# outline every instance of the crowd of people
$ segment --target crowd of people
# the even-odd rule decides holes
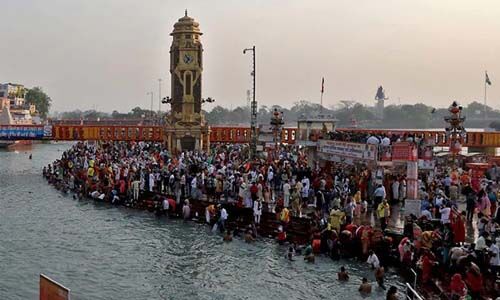
[[[291,260],[301,254],[307,262],[314,263],[316,255],[323,254],[335,259],[354,257],[365,260],[374,270],[374,276],[379,286],[384,289],[384,272],[390,264],[403,266],[402,270],[418,269],[420,281],[425,285],[432,279],[441,279],[445,293],[459,299],[467,294],[477,299],[495,289],[495,281],[499,273],[499,216],[496,204],[499,190],[500,170],[495,166],[488,171],[479,189],[474,189],[467,172],[460,169],[447,169],[431,179],[423,175],[420,181],[421,216],[411,215],[406,218],[402,234],[396,234],[388,224],[396,204],[404,202],[406,195],[406,179],[404,175],[386,175],[381,179],[372,174],[372,170],[360,165],[347,165],[336,163],[310,166],[305,155],[297,148],[283,146],[272,160],[247,160],[244,145],[215,145],[209,153],[193,151],[172,155],[160,143],[144,143],[111,142],[107,143],[78,143],[63,153],[61,158],[43,169],[44,176],[60,190],[74,193],[75,198],[89,197],[93,199],[131,207],[148,207],[160,214],[178,214],[187,220],[194,217],[193,203],[201,201],[206,204],[204,221],[223,234],[224,241],[231,241],[234,236],[241,235],[247,243],[253,242],[260,232],[263,213],[274,215],[279,224],[276,234],[279,244],[288,244],[286,257]],[[228,225],[230,221],[234,224],[239,217],[228,213],[227,207],[251,210],[254,218],[245,227]],[[300,245],[291,224],[292,218],[304,220],[308,224],[306,244]],[[364,277],[359,290],[364,294],[371,292],[371,283]],[[346,269],[339,271],[339,280],[350,280]],[[396,299],[395,287],[388,289],[388,299]],[[377,223],[370,222],[372,213],[377,218]],[[462,212],[461,199],[465,199],[465,211]],[[466,243],[466,235],[473,238],[472,243]],[[477,238],[472,235],[473,228],[477,228]]]

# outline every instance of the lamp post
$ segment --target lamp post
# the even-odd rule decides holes
[[[466,130],[463,125],[466,118],[462,116],[462,112],[463,108],[454,100],[448,109],[450,115],[444,117],[444,121],[450,125],[445,128],[446,136],[449,142],[450,146],[450,150],[452,157],[453,163],[455,163],[456,156],[461,152],[462,148],[462,144],[467,136]]]
[[[162,78],[160,78],[158,79],[159,85],[159,95],[158,112],[158,120],[160,120],[161,107],[162,99],[161,90],[161,86]]]
[[[154,93],[151,91],[146,94],[151,96],[150,114],[150,122],[154,121],[153,120],[153,101]]]
[[[207,103],[211,103],[215,102],[215,99],[214,99],[210,97],[206,98],[202,98],[201,101],[202,104]]]
[[[273,131],[273,137],[275,145],[275,160],[278,156],[279,150],[279,147],[281,143],[281,131],[284,124],[283,112],[280,112],[275,108],[272,115],[270,124]]]
[[[255,45],[251,48],[247,48],[243,50],[243,54],[246,54],[247,51],[252,51],[253,69],[251,75],[253,79],[253,86],[252,93],[253,91],[251,106],[251,129],[250,152],[250,158],[252,159],[256,156],[257,136],[257,104],[255,96],[256,96],[256,56]]]

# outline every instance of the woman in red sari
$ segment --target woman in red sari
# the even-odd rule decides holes
[[[451,226],[453,231],[454,237],[454,243],[460,244],[465,242],[466,229],[465,224],[466,213],[461,211],[460,215],[456,210],[452,210],[451,222]]]
[[[462,279],[461,273],[457,273],[452,276],[450,286],[450,290],[452,298],[453,299],[460,299],[460,298],[465,296],[467,292],[467,288],[465,283]]]
[[[431,279],[433,262],[431,260],[428,254],[424,254],[423,258],[422,259],[422,282],[425,283],[426,283]]]

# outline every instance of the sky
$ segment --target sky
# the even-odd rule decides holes
[[[438,107],[447,107],[454,99],[463,104],[484,100],[484,78],[486,69],[493,84],[488,87],[488,104],[500,109],[500,1],[494,0],[240,0],[0,0],[1,56],[0,82],[17,82],[29,87],[41,86],[53,100],[52,110],[59,111],[95,109],[110,112],[114,110],[125,112],[137,106],[150,108],[149,90],[154,92],[154,109],[158,107],[159,78],[162,78],[162,96],[170,95],[169,50],[173,25],[183,15],[185,10],[200,23],[204,53],[203,96],[215,98],[217,103],[206,105],[205,110],[219,104],[228,108],[246,105],[246,91],[251,88],[251,54],[243,55],[242,49],[256,45],[257,83],[256,95],[259,105],[291,106],[299,100],[320,102],[321,77],[325,78],[324,106],[338,106],[341,100],[352,100],[373,106],[376,88],[382,84],[388,97],[386,104],[413,104],[419,102]]]

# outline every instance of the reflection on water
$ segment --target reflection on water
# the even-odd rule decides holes
[[[208,228],[202,225],[173,220],[158,219],[150,213],[95,203],[87,200],[78,201],[67,195],[63,195],[46,184],[40,174],[41,168],[61,155],[68,145],[58,144],[54,145],[33,145],[33,160],[27,159],[31,150],[12,152],[0,151],[0,299],[36,299],[38,295],[38,274],[44,273],[72,289],[72,299],[304,299],[345,299],[346,295],[351,299],[361,299],[357,290],[362,277],[367,275],[370,280],[374,280],[372,272],[366,265],[352,261],[333,262],[327,258],[319,257],[314,265],[306,264],[299,256],[294,263],[284,259],[285,248],[265,239],[250,245],[238,240],[231,243],[223,243],[220,236],[210,234]],[[336,279],[336,273],[344,263],[352,276],[348,283],[339,283]],[[370,299],[384,299],[384,293],[374,286],[374,295]],[[388,274],[389,285],[399,281],[397,276]]]

